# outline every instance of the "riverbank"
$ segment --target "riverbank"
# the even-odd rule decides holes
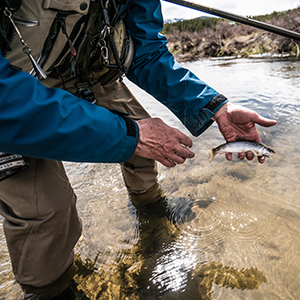
[[[165,33],[168,40],[168,46],[177,61],[181,62],[194,61],[204,58],[233,57],[249,57],[262,55],[289,56],[299,56],[299,46],[297,42],[289,38],[266,32],[256,28],[219,19],[219,21],[211,26],[194,31],[189,29],[186,22],[178,25],[178,22]],[[265,22],[287,29],[298,32],[300,31],[300,8],[281,13],[277,13],[268,18]]]

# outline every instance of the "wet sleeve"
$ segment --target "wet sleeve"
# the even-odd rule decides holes
[[[69,93],[59,89],[44,87],[36,78],[24,72],[12,69],[8,60],[3,57],[0,53],[0,152],[19,154],[27,156],[57,160],[81,162],[105,162],[112,163],[125,161],[131,157],[135,150],[138,140],[138,128],[135,122],[78,98]]]
[[[135,52],[134,59],[127,75],[129,79],[153,96],[162,103],[174,113],[193,135],[198,136],[210,126],[213,122],[211,119],[216,111],[227,101],[226,98],[198,78],[191,72],[176,62],[166,46],[167,40],[164,36],[159,33],[163,26],[163,21],[160,2],[159,0],[133,0],[130,12],[126,17],[125,22],[128,31],[132,37],[134,42]],[[215,105],[209,105],[212,100]]]

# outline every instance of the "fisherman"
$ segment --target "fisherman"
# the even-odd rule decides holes
[[[272,126],[277,122],[260,116],[254,111],[229,103],[226,97],[220,94],[175,61],[166,46],[167,40],[160,34],[163,24],[160,0],[47,0],[41,1],[1,0],[0,35],[1,54],[0,59],[0,147],[1,151],[0,168],[0,212],[4,218],[4,229],[15,278],[24,291],[26,299],[64,299],[59,297],[68,286],[74,272],[73,259],[73,249],[81,233],[81,222],[76,211],[76,197],[65,173],[62,161],[108,163],[121,163],[124,180],[132,202],[137,206],[157,201],[160,195],[157,179],[156,160],[167,167],[174,167],[194,157],[191,138],[176,129],[170,127],[160,119],[150,117],[121,80],[125,73],[127,78],[153,96],[173,112],[194,136],[200,136],[215,120],[226,141],[233,141],[237,137],[260,142],[261,140],[255,125]],[[254,159],[252,153],[240,153],[240,158]],[[229,152],[227,159],[232,159]]]

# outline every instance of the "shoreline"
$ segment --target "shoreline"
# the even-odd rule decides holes
[[[242,58],[296,57],[300,57],[300,43],[296,40],[249,26],[227,21],[223,19],[217,21],[213,18],[207,20],[208,24],[200,30],[197,26],[203,25],[200,20],[194,19],[183,22],[179,22],[172,24],[168,24],[163,33],[168,40],[167,45],[170,51],[178,62],[195,61],[204,58],[215,58],[215,59],[227,57]],[[300,32],[296,25],[300,11],[300,8],[285,12],[282,16],[279,12],[275,15],[265,16],[269,18],[263,21],[279,27],[297,32]]]
[[[188,58],[184,58],[178,59],[178,55],[177,57],[173,54],[175,59],[180,63],[189,63],[198,61],[202,60],[223,61],[225,61],[241,59],[285,59],[292,58],[297,59],[297,57],[296,56],[289,53],[276,54],[274,53],[261,53],[259,54],[252,54],[246,57],[240,55],[234,56],[229,56],[209,57],[199,57],[196,59],[189,60]]]
[[[216,60],[214,61],[220,60],[224,60],[243,59],[265,59],[284,58],[296,58],[295,56],[288,53],[277,54],[271,53],[262,53],[260,54],[254,54],[247,56],[249,57],[237,56],[229,56],[219,57],[201,58],[203,59]]]

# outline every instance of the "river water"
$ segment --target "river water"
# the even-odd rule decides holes
[[[262,115],[277,120],[279,124],[270,128],[258,128],[264,143],[274,149],[276,154],[261,165],[255,161],[240,161],[235,156],[230,163],[222,155],[208,165],[208,150],[224,142],[215,124],[202,135],[193,139],[196,158],[172,169],[159,166],[159,182],[167,197],[169,214],[163,217],[160,213],[138,212],[130,203],[122,179],[119,166],[107,164],[66,163],[66,168],[78,197],[78,209],[83,222],[83,233],[76,247],[76,258],[81,270],[75,279],[79,289],[85,293],[89,299],[206,299],[256,299],[299,299],[300,289],[299,281],[300,259],[300,182],[299,153],[300,104],[299,100],[300,82],[300,60],[284,58],[256,58],[248,59],[205,60],[184,64],[203,80],[228,97],[231,102],[253,109]],[[14,281],[2,228],[0,234],[0,299],[21,299],[20,289]],[[175,116],[148,95],[128,82],[133,92],[152,115],[160,117],[168,124],[188,133]]]

